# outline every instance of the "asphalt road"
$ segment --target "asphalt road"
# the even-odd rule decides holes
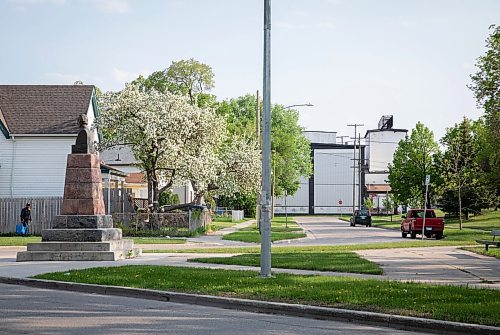
[[[342,334],[346,335],[363,334],[367,335],[382,334],[388,335],[397,334],[423,334],[425,333],[400,331],[394,329],[341,322],[325,321],[302,318],[260,314],[215,308],[121,297],[105,296],[62,291],[44,290],[21,286],[0,284],[0,334],[144,334],[306,334],[310,335],[321,334]]]
[[[358,225],[354,227],[350,226],[349,222],[342,221],[334,217],[324,217],[318,216],[300,217],[293,217],[307,232],[307,238],[296,240],[274,242],[275,245],[281,244],[298,245],[334,245],[357,244],[371,243],[392,242],[397,242],[402,241],[400,232],[396,230],[391,230],[372,227],[367,227]]]

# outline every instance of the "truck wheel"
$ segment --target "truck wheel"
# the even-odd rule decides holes
[[[440,233],[436,233],[435,237],[437,241],[438,240],[439,240],[443,238],[443,234],[441,231]]]
[[[402,238],[406,238],[407,237],[407,233],[403,231],[402,232]]]
[[[416,237],[417,233],[415,231],[411,230],[410,231],[411,239],[416,239]]]

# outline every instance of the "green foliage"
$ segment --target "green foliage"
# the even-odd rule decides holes
[[[285,302],[354,309],[462,322],[492,325],[496,326],[500,325],[500,290],[478,289],[457,286],[431,285],[412,282],[403,282],[380,280],[354,279],[347,277],[309,276],[275,273],[273,278],[260,279],[255,271],[245,271],[144,265],[136,266],[129,265],[120,267],[103,267],[38,275],[34,278],[72,282],[142,288],[166,291],[172,291],[235,297],[240,298]]]
[[[139,76],[133,83],[138,84],[144,89],[149,90],[154,89],[162,93],[169,92],[188,96],[192,104],[196,104],[200,107],[214,106],[216,102],[215,96],[204,92],[214,87],[214,74],[210,66],[193,59],[186,60],[174,61],[167,69],[154,72],[146,78]]]
[[[175,205],[180,204],[180,200],[178,194],[176,194],[169,190],[166,190],[159,195],[159,206],[171,205]]]
[[[497,199],[497,207],[500,202],[500,26],[492,25],[490,27],[491,33],[486,41],[486,53],[478,58],[476,65],[479,71],[470,76],[473,83],[469,87],[473,92],[477,102],[478,107],[484,108],[485,131],[482,149],[483,167],[486,173],[486,177],[494,189]]]
[[[491,196],[484,178],[481,178],[483,172],[478,163],[478,159],[480,148],[476,129],[482,125],[479,123],[475,124],[465,117],[462,122],[448,129],[441,142],[445,147],[445,151],[441,158],[442,174],[443,183],[442,190],[443,194],[440,204],[440,208],[449,213],[464,213],[467,220],[469,213],[479,213],[481,209],[488,208],[491,202]]]
[[[372,210],[374,206],[374,204],[373,199],[369,198],[365,198],[364,203],[364,205],[367,209]]]
[[[396,207],[397,207],[395,202],[394,197],[392,194],[388,194],[386,198],[383,199],[382,203],[387,212],[392,213]]]
[[[226,207],[232,209],[239,210],[243,210],[245,216],[250,217],[255,217],[256,213],[257,200],[256,195],[252,194],[242,194],[238,193],[231,197],[221,196],[218,199],[218,205],[221,207]]]
[[[389,164],[389,180],[393,194],[398,203],[410,205],[412,207],[423,207],[425,196],[425,181],[426,175],[431,175],[431,183],[429,187],[429,200],[433,198],[436,192],[436,186],[441,184],[440,168],[437,164],[434,156],[440,152],[437,144],[434,140],[433,132],[422,124],[418,122],[408,138],[401,140],[394,154],[393,164]]]
[[[281,105],[273,105],[271,112],[271,129],[272,161],[275,184],[275,196],[282,196],[286,193],[291,196],[298,190],[301,176],[307,178],[312,174],[312,164],[310,154],[310,143],[303,133],[303,129],[298,125],[298,111],[291,109],[286,109]],[[236,99],[232,99],[222,102],[217,109],[217,112],[225,117],[228,125],[228,133],[240,136],[253,139],[257,138],[256,127],[256,97],[252,95],[246,95]]]

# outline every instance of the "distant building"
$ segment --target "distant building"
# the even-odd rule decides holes
[[[378,128],[367,131],[364,138],[366,146],[366,160],[365,164],[367,168],[365,175],[366,188],[366,192],[373,201],[374,205],[374,211],[384,211],[383,201],[391,191],[390,185],[388,181],[388,166],[393,160],[393,156],[395,151],[398,146],[399,141],[405,138],[408,131],[405,129],[397,129],[393,127],[393,115],[383,115],[379,121]]]
[[[148,198],[148,192],[146,176],[139,166],[139,161],[134,156],[129,146],[121,145],[104,150],[101,154],[101,158],[107,165],[125,172],[129,175],[125,179],[124,188],[131,194],[133,198],[146,199]],[[186,182],[183,186],[172,186],[172,192],[178,195],[181,203],[189,203],[193,201],[194,197],[194,192],[190,182]]]
[[[354,177],[355,188],[353,185],[353,167],[354,149],[353,145],[338,143],[336,132],[313,131],[305,131],[304,135],[311,141],[311,157],[313,161],[314,173],[310,178],[302,178],[299,189],[294,196],[286,196],[286,206],[284,197],[275,199],[275,213],[285,213],[285,207],[288,213],[297,214],[329,214],[352,213],[353,201],[353,191],[354,195],[355,208],[359,208],[359,176],[356,169]],[[361,160],[364,160],[365,147],[361,144]],[[361,185],[364,185],[364,176],[361,174]],[[356,155],[358,160],[359,147],[357,147]],[[361,203],[366,195],[362,194]]]

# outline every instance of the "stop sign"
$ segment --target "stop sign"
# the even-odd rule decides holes
[[[339,200],[338,203],[340,205],[342,205],[343,201],[341,200]]]

